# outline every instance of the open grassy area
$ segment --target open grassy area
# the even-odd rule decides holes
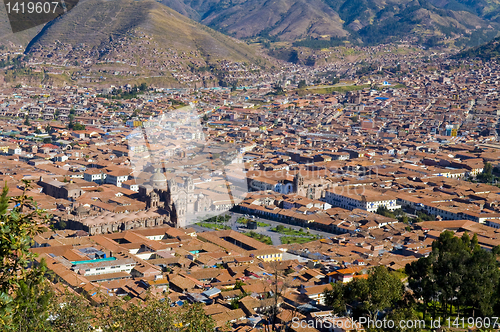
[[[298,230],[296,230],[290,227],[288,228],[282,225],[279,225],[271,229],[271,231],[290,236],[312,236],[309,231],[305,231],[301,228]]]
[[[272,231],[286,235],[279,238],[283,244],[287,244],[298,243],[300,244],[310,242],[321,238],[320,236],[311,234],[309,231],[304,231],[301,227],[298,231],[290,227],[288,228],[282,225],[278,225],[278,226],[271,229]]]
[[[310,88],[296,90],[299,95],[314,94],[330,94],[334,92],[339,92],[343,93],[351,91],[362,90],[366,88],[370,88],[370,85],[366,84],[364,85],[343,85],[345,86],[340,85],[338,86],[324,87],[318,86],[320,87],[308,87]]]
[[[226,230],[231,229],[231,227],[224,224],[227,222],[231,219],[231,215],[223,215],[221,216],[216,216],[209,218],[206,219],[200,222],[196,223],[196,225],[207,228],[215,230]]]
[[[428,305],[425,321],[425,326],[426,328],[421,331],[433,331],[427,327],[431,327],[431,319],[434,323],[435,326],[439,322],[442,327],[451,331],[470,331],[475,327],[479,328],[478,331],[499,331],[493,329],[493,325],[495,322],[495,318],[486,318],[475,316],[471,308],[470,307],[464,308],[460,308],[460,315],[457,315],[457,308],[452,305],[452,314],[445,319],[443,315],[443,308],[439,302],[433,302],[429,307]],[[424,320],[423,318],[424,304],[419,304],[416,309],[416,313],[419,320]],[[500,320],[496,320],[496,324],[500,322]]]
[[[237,223],[247,225],[245,224],[249,223],[247,222],[252,220],[246,218],[241,217],[237,219]],[[257,222],[257,226],[260,227],[267,227],[271,225],[263,222]]]
[[[266,244],[271,245],[273,244],[271,238],[268,236],[256,233],[257,232],[249,231],[251,232],[243,233],[243,234],[259,241]]]

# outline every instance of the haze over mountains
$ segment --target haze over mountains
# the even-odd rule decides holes
[[[366,43],[378,43],[411,36],[421,37],[440,36],[456,37],[463,33],[465,37],[476,32],[493,37],[498,26],[496,13],[499,9],[499,1],[418,0],[277,0],[273,1],[259,0],[211,0],[207,1],[193,0],[161,0],[164,4],[215,29],[239,38],[265,37],[277,40],[293,41],[306,38],[341,38],[348,37],[361,40]]]
[[[492,59],[496,59],[500,58],[500,37],[492,40],[484,44],[477,47],[466,49],[459,53],[454,57],[458,58],[479,58],[488,61]]]
[[[500,22],[500,1],[498,0],[457,0],[429,0],[432,4],[438,7],[448,9],[460,11],[468,11],[476,14],[482,17],[493,21]]]

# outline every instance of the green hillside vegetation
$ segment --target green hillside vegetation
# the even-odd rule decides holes
[[[475,58],[485,60],[497,59],[500,55],[500,38],[497,38],[485,44],[478,47],[468,49],[459,53],[454,57],[458,58],[471,58],[469,59]]]
[[[495,21],[499,22],[500,6],[500,0],[428,0],[434,5],[445,9],[467,11],[477,14],[481,17]]]

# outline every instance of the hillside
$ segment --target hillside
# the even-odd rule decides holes
[[[239,38],[263,37],[272,40],[292,41],[311,38],[315,39],[344,38],[361,41],[370,44],[385,42],[401,38],[428,38],[432,36],[456,38],[463,34],[467,38],[476,38],[480,35],[490,39],[496,34],[497,23],[492,23],[467,6],[450,8],[443,0],[433,0],[434,5],[426,0],[281,0],[274,1],[258,0],[236,0],[228,2],[221,0],[202,1],[198,0],[162,0],[163,3],[215,29]]]
[[[246,63],[241,65],[256,69],[267,65],[267,61],[244,42],[222,34],[190,19],[163,5],[151,0],[134,1],[130,0],[83,0],[69,13],[47,24],[42,30],[29,44],[26,51],[31,63],[43,62],[47,65],[54,66],[62,65],[70,72],[71,80],[90,82],[99,81],[122,80],[126,77],[138,77],[177,83],[181,86],[194,81],[202,81],[215,82],[223,77],[229,63]]]
[[[438,7],[447,9],[456,10],[468,11],[474,13],[483,18],[494,21],[500,22],[500,0],[429,0],[432,4]]]
[[[497,38],[489,42],[478,47],[470,48],[459,53],[454,57],[459,58],[469,58],[471,59],[476,58],[485,60],[496,59],[500,58],[500,38]]]
[[[150,0],[137,1],[123,0],[104,1],[100,0],[84,0],[69,13],[50,23],[33,39],[27,48],[27,53],[35,48],[54,43],[56,41],[73,45],[81,44],[104,47],[115,39],[130,36],[137,30],[149,36],[163,47],[172,47],[179,51],[201,52],[214,59],[222,59],[246,61],[256,58],[254,51],[244,43],[228,37],[205,27],[187,18],[168,8]]]

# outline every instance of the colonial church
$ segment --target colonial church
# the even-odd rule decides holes
[[[212,201],[207,195],[199,194],[195,194],[195,186],[191,177],[185,177],[182,183],[178,183],[175,178],[168,180],[161,171],[161,168],[157,168],[147,183],[139,186],[139,192],[141,199],[145,201],[148,209],[162,208],[169,211],[171,220],[177,227],[183,227],[194,221],[195,214],[206,212],[211,211]]]
[[[303,175],[302,176],[299,171],[293,178],[293,185],[294,193],[312,199],[320,199],[324,197],[326,190],[330,189],[330,183],[321,178],[314,178],[306,180]]]

